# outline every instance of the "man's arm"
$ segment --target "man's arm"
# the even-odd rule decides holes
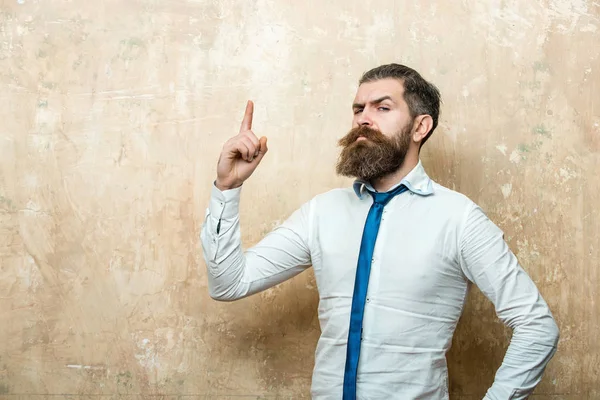
[[[226,301],[234,300],[253,294],[282,282],[303,271],[310,263],[310,252],[308,246],[308,215],[309,203],[298,210],[280,226],[268,235],[254,247],[244,252],[242,248],[239,218],[239,202],[242,183],[251,176],[268,150],[266,137],[258,138],[252,130],[254,102],[248,101],[239,134],[229,139],[224,145],[217,164],[217,178],[212,189],[210,202],[201,233],[204,257],[207,265],[209,290],[211,296],[216,299]]]
[[[467,278],[476,284],[485,296],[494,304],[498,317],[513,330],[513,335],[502,364],[496,374],[494,383],[487,393],[485,399],[493,400],[526,399],[533,391],[541,379],[546,366],[556,351],[559,335],[558,328],[548,307],[533,281],[523,269],[503,238],[503,233],[483,212],[478,206],[474,205],[467,214],[460,244],[461,250],[461,267]]]
[[[210,202],[202,229],[201,236],[204,258],[207,265],[209,293],[215,300],[230,301],[251,295],[276,285],[304,271],[311,263],[308,241],[309,202],[297,210],[282,224],[269,233],[257,244],[244,252],[242,248],[239,215],[239,204],[241,187],[223,191],[213,186]]]

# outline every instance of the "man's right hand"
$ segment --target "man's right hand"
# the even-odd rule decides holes
[[[249,178],[263,158],[267,151],[267,140],[264,136],[259,139],[251,130],[254,106],[252,101],[248,101],[244,117],[241,126],[239,134],[228,140],[224,145],[218,161],[216,186],[221,191],[236,188],[242,185],[245,180]]]

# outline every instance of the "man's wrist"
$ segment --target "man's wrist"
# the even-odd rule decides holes
[[[221,190],[219,191],[224,191],[233,189],[237,188],[241,186],[241,184],[237,185],[225,185],[219,182],[217,178],[214,183],[217,189]]]

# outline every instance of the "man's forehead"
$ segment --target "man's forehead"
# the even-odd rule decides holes
[[[377,81],[367,82],[362,84],[358,87],[355,98],[355,103],[366,103],[388,96],[396,102],[402,99],[404,90],[402,82],[396,79],[382,79]]]

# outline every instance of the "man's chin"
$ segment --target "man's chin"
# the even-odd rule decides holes
[[[368,147],[372,147],[376,145],[376,143],[369,139],[363,137],[359,137],[356,141],[352,143],[349,147],[355,148]]]
[[[343,168],[337,165],[336,170],[336,174],[341,177],[343,177],[355,179],[360,179],[357,173],[348,169],[349,168]]]
[[[373,179],[363,172],[365,171],[360,171],[356,170],[348,169],[337,168],[336,172],[338,176],[365,181],[369,182]]]

